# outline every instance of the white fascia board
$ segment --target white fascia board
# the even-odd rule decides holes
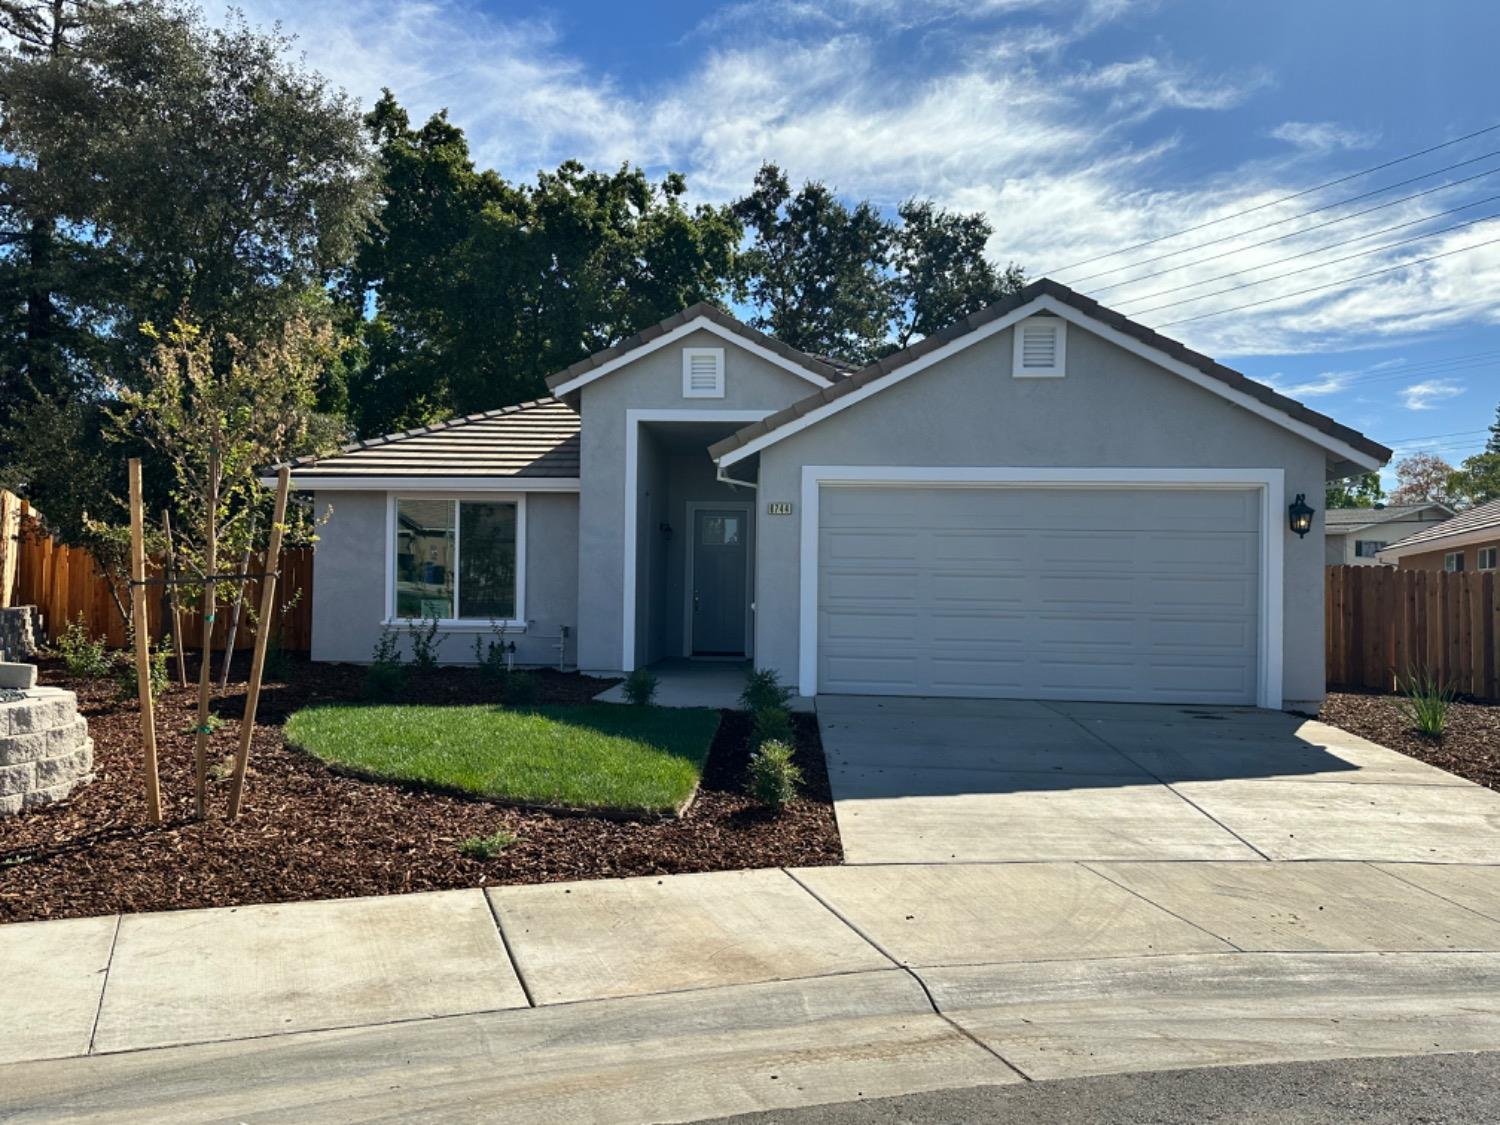
[[[1200,386],[1367,470],[1379,469],[1384,462],[1269,405],[1129,335],[1119,331],[1049,295],[1042,296],[863,387],[822,406],[718,458],[721,467],[727,467],[885,389],[1041,311],[1047,311]]]
[[[292,491],[388,491],[417,492],[580,492],[580,478],[470,477],[435,477],[396,475],[356,477],[342,475],[324,476],[314,474],[291,478]],[[259,482],[268,489],[276,485],[276,477],[262,477]]]
[[[628,364],[700,330],[706,331],[735,345],[821,388],[832,386],[831,381],[803,366],[754,341],[741,336],[727,329],[708,318],[700,316],[657,338],[551,389],[550,394],[554,397],[561,398]]]

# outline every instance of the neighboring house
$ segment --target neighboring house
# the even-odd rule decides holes
[[[1439,502],[1410,505],[1392,505],[1368,508],[1330,509],[1325,514],[1326,561],[1328,565],[1379,565],[1378,553],[1390,544],[1453,517],[1454,511]]]
[[[1387,448],[1058,284],[1043,280],[882,361],[853,373],[761,334],[708,305],[697,305],[548,379],[553,397],[357,444],[338,455],[295,464],[293,483],[332,510],[315,553],[312,657],[366,661],[382,629],[409,614],[437,616],[447,637],[441,658],[467,662],[495,619],[509,629],[521,663],[555,663],[561,653],[587,671],[621,672],[673,657],[753,658],[805,694],[844,693],[1312,705],[1324,694],[1322,513],[1305,540],[1289,529],[1288,507],[1299,494],[1320,501],[1326,481],[1378,468],[1391,456]]]
[[[1381,562],[1394,564],[1403,569],[1462,571],[1494,571],[1500,563],[1500,499],[1464,511],[1441,523],[1426,528],[1388,545],[1378,556]]]

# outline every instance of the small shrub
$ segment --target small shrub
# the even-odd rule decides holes
[[[791,743],[795,740],[789,712],[783,707],[768,707],[755,712],[752,734],[752,742],[757,745],[769,741]]]
[[[169,688],[171,681],[168,665],[172,642],[169,637],[163,644],[149,651],[148,666],[148,675],[152,697],[158,698]],[[134,699],[138,694],[138,676],[134,658],[122,660],[115,665],[113,673],[118,695],[122,699]]]
[[[517,650],[516,642],[506,640],[506,628],[491,621],[491,637],[487,639],[479,634],[474,637],[474,650],[475,662],[481,673],[491,679],[502,681],[512,672],[511,659]]]
[[[749,787],[751,795],[761,803],[779,812],[796,797],[804,776],[793,760],[794,748],[789,742],[776,740],[761,742],[750,758]]]
[[[623,690],[626,698],[630,704],[638,706],[647,706],[652,703],[657,693],[659,682],[656,675],[644,669],[636,669],[629,674],[624,683]]]
[[[421,624],[411,619],[407,619],[407,630],[410,641],[413,667],[421,671],[428,671],[438,667],[438,653],[446,638],[438,636],[438,618],[423,618]]]
[[[768,709],[779,709],[786,710],[794,694],[792,689],[780,684],[778,673],[772,669],[753,669],[747,674],[745,687],[740,697],[743,708],[753,714]]]
[[[1456,695],[1455,689],[1430,672],[1413,671],[1398,681],[1398,687],[1405,697],[1397,706],[1402,715],[1422,734],[1431,737],[1441,737],[1445,730],[1450,709]]]
[[[105,676],[110,672],[114,660],[103,637],[95,638],[90,636],[81,611],[75,621],[70,624],[56,642],[55,647],[70,674],[82,678],[93,678]]]
[[[204,725],[208,728],[207,733],[211,734],[216,732],[224,726],[224,720],[218,715],[210,713]],[[179,733],[186,735],[194,735],[197,731],[196,721],[179,729]]]
[[[483,861],[497,857],[516,841],[516,836],[501,829],[488,836],[466,838],[459,843],[458,850],[465,857]]]
[[[509,671],[501,681],[501,699],[506,705],[520,707],[534,705],[540,697],[540,683],[533,673],[522,671]]]
[[[405,671],[401,664],[398,635],[393,629],[385,628],[372,651],[372,662],[367,669],[361,692],[368,700],[386,700],[398,694],[404,685]]]

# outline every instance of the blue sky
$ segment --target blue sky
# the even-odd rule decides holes
[[[1500,5],[1488,0],[1315,0],[909,0],[781,0],[752,4],[655,3],[503,4],[487,0],[248,0],[251,21],[280,20],[315,67],[367,103],[386,85],[417,115],[446,106],[483,162],[514,178],[567,159],[685,171],[695,197],[718,202],[742,193],[762,159],[888,207],[913,194],[988,213],[996,229],[991,255],[1058,278],[1398,448],[1434,450],[1454,463],[1481,447],[1500,395],[1500,130],[1273,207],[1280,197],[1500,123],[1493,48],[1500,39]],[[1206,228],[1070,270],[1057,268],[1205,223]],[[1445,257],[1346,285],[1350,276],[1438,254]],[[1274,297],[1252,309],[1169,323]]]

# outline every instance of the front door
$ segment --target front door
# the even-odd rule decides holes
[[[694,511],[691,589],[691,649],[694,654],[742,656],[746,652],[748,539],[748,512],[744,509],[701,508]]]

